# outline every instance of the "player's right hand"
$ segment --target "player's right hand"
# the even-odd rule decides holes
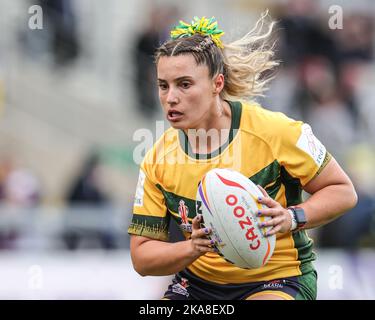
[[[208,239],[207,236],[213,231],[209,228],[201,228],[200,222],[201,224],[202,220],[202,215],[198,214],[192,221],[192,232],[191,239],[188,241],[191,241],[191,245],[194,253],[198,257],[208,252],[216,252],[215,248],[212,246],[215,244],[213,240]]]

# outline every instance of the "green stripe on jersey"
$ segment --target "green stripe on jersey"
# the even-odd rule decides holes
[[[159,184],[155,185],[160,189],[164,196],[168,210],[173,212],[178,213],[178,209],[180,201],[182,200],[184,201],[184,205],[188,207],[188,218],[192,218],[193,219],[196,215],[196,204],[194,199],[187,198],[167,191],[163,189],[163,187]]]
[[[297,247],[298,252],[298,259],[301,263],[300,269],[303,274],[315,270],[311,262],[316,259],[316,256],[312,249],[313,245],[313,241],[307,235],[306,230],[303,230],[292,233],[296,249]],[[302,186],[299,179],[291,176],[285,168],[281,166],[281,180],[285,187],[285,192],[287,207],[300,204],[302,201]]]
[[[253,183],[261,185],[263,187],[269,186],[265,189],[270,196],[271,196],[274,200],[281,186],[280,171],[280,165],[277,160],[276,160],[264,168],[254,175],[249,178]]]

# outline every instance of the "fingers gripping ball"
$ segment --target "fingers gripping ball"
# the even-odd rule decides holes
[[[205,226],[211,228],[210,239],[215,241],[219,253],[228,261],[242,268],[258,268],[264,266],[269,260],[273,253],[275,245],[276,239],[275,235],[267,237],[265,235],[268,229],[259,228],[259,224],[271,218],[268,217],[257,217],[258,210],[265,207],[257,201],[258,197],[263,196],[261,192],[255,184],[241,173],[227,169],[213,169],[206,174],[199,183],[196,200],[200,202],[204,222]]]

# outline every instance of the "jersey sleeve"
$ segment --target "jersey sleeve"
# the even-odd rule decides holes
[[[330,160],[332,157],[325,147],[313,133],[311,126],[300,121],[296,121],[289,119],[284,123],[283,128],[280,132],[280,136],[278,152],[277,156],[280,163],[293,178],[298,178],[302,186],[306,185],[309,181],[320,173]]]
[[[128,234],[143,236],[158,240],[167,241],[168,237],[169,215],[168,215],[164,197],[160,189],[158,188],[157,183],[153,178],[152,167],[147,166],[143,163],[140,168],[138,181],[136,189],[133,210],[133,215],[131,223],[128,229]]]

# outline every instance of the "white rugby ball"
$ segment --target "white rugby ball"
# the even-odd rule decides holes
[[[267,237],[264,235],[270,228],[260,228],[258,224],[272,218],[268,217],[257,217],[258,210],[266,206],[260,204],[257,200],[259,196],[263,196],[258,187],[248,178],[236,171],[216,168],[209,171],[202,179],[199,184],[197,194],[196,201],[200,201],[204,223],[204,226],[212,229],[209,238],[215,241],[219,254],[229,262],[241,268],[246,268],[250,269],[262,267],[268,262],[274,251],[276,236],[274,235]]]

